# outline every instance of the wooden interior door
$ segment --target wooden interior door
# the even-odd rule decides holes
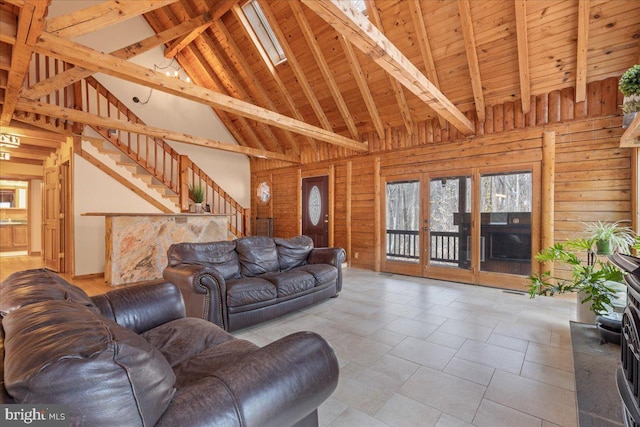
[[[312,238],[315,247],[328,247],[329,243],[329,209],[328,202],[329,198],[328,194],[329,180],[329,176],[320,176],[302,179],[302,234]]]
[[[44,185],[43,224],[43,250],[44,254],[45,268],[58,272],[61,272],[61,259],[60,255],[62,254],[60,234],[62,229],[61,225],[60,210],[60,171],[58,167],[45,168]]]

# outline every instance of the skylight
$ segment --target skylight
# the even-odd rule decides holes
[[[351,0],[351,3],[354,8],[360,12],[366,15],[367,14],[367,10],[365,0]]]
[[[271,27],[258,3],[254,0],[251,0],[241,7],[251,26],[261,43],[263,47],[267,52],[273,64],[277,65],[283,62],[287,59],[281,46]]]

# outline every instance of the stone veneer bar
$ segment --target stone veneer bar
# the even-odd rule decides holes
[[[205,242],[227,240],[234,238],[227,230],[228,215],[208,214],[149,214],[127,213],[86,213],[85,216],[106,216],[105,236],[106,243],[105,258],[105,281],[112,286],[162,279],[162,273],[167,264],[167,250],[171,244],[179,242]]]

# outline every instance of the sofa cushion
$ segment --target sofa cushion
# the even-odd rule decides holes
[[[337,280],[338,276],[338,271],[336,267],[326,264],[308,264],[303,266],[296,269],[310,273],[314,277],[316,282],[315,286],[322,286],[328,284]]]
[[[214,376],[216,370],[224,366],[237,363],[248,354],[258,349],[258,346],[248,341],[240,339],[233,339],[209,348],[185,360],[174,367],[176,378],[176,387],[182,388],[193,384],[207,377]]]
[[[236,249],[240,263],[242,276],[253,277],[269,272],[274,272],[279,271],[278,255],[275,243],[273,239],[268,237],[251,236],[236,240]]]
[[[70,408],[70,425],[104,425],[107,419],[120,425],[154,425],[168,406],[174,394],[175,375],[165,358],[142,337],[104,317],[70,301],[45,301],[28,305],[5,316],[2,323],[5,333],[5,386],[10,395],[19,403],[67,404]]]
[[[277,273],[266,273],[259,278],[267,280],[275,285],[277,289],[277,296],[280,298],[296,294],[312,288],[315,286],[315,280],[312,275],[299,269]]]
[[[225,280],[240,277],[240,265],[238,261],[238,255],[236,252],[236,245],[235,241],[220,241],[218,242],[196,243],[179,243],[171,245],[168,251],[168,266],[174,266],[180,264],[200,264],[214,267],[223,276]]]
[[[0,290],[0,315],[4,316],[12,311],[27,305],[38,302],[52,300],[66,300],[73,301],[99,313],[99,309],[94,304],[90,297],[81,289],[69,283],[55,273],[45,269],[34,269],[17,272],[12,274],[3,281]]]
[[[305,264],[307,258],[313,247],[313,241],[310,237],[302,235],[287,239],[275,238],[274,241],[276,244],[280,269],[282,271],[287,271],[291,269]]]
[[[227,280],[227,307],[234,307],[242,306],[254,303],[267,301],[277,298],[277,293],[276,286],[272,283],[266,280],[260,278],[246,277],[246,278]]]
[[[177,319],[156,327],[142,334],[142,335],[148,342],[162,353],[172,367],[193,356],[207,349],[227,341],[234,339],[232,335],[210,322],[203,319],[187,317]]]

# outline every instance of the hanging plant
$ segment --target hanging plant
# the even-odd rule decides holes
[[[622,94],[626,96],[640,95],[640,65],[636,64],[625,72],[621,77],[619,81],[619,89]]]

